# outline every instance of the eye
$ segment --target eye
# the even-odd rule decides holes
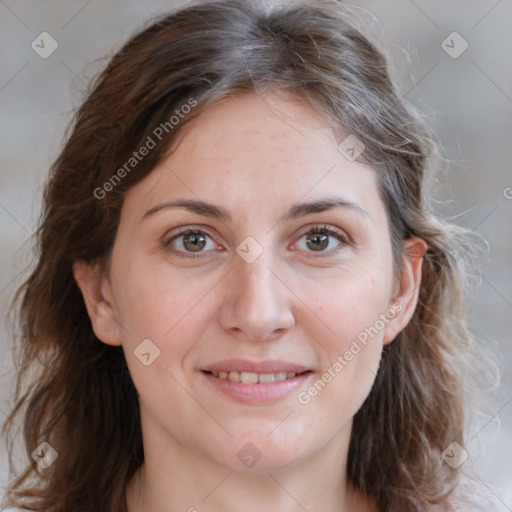
[[[204,252],[210,250],[214,250],[218,248],[218,246],[209,235],[199,230],[187,229],[166,240],[164,244],[166,248],[174,252],[184,254],[189,253],[190,255]]]
[[[348,237],[342,232],[327,226],[315,226],[306,233],[302,235],[294,245],[295,248],[307,252],[334,252],[349,243]]]

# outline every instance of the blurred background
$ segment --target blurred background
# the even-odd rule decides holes
[[[454,218],[455,222],[482,236],[488,243],[489,255],[481,264],[479,284],[470,297],[471,327],[498,361],[502,376],[499,386],[489,392],[466,449],[470,453],[467,461],[475,478],[482,480],[489,494],[489,510],[512,511],[512,372],[508,371],[512,364],[512,271],[512,171],[512,2],[508,0],[404,0],[380,1],[350,1],[358,7],[369,31],[382,39],[391,57],[403,96],[425,113],[443,145],[443,155],[451,164],[441,176],[436,189],[444,204],[439,209]],[[105,58],[120,46],[132,32],[154,16],[185,3],[181,1],[71,0],[64,2],[0,0],[0,304],[1,318],[0,343],[0,422],[4,421],[10,406],[13,389],[12,341],[4,315],[16,289],[25,275],[22,269],[30,262],[29,241],[38,220],[42,188],[48,169],[61,147],[65,128],[90,79],[106,62]],[[7,462],[5,446],[0,444],[0,489],[7,483]]]

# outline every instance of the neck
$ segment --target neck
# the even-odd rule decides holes
[[[275,509],[281,512],[303,512],[307,510],[320,510],[336,512],[376,512],[378,508],[347,482],[346,467],[350,428],[346,429],[320,451],[307,459],[284,467],[263,467],[258,471],[253,470],[241,471],[220,465],[168,440],[169,451],[162,450],[154,435],[145,436],[145,461],[128,485],[126,491],[128,512],[141,512],[149,510],[156,512],[237,512],[241,509],[247,512]]]

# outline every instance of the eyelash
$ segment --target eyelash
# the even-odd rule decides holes
[[[194,259],[204,257],[201,253],[203,251],[200,251],[196,254],[192,252],[187,252],[178,250],[172,247],[172,243],[181,236],[185,236],[191,234],[202,234],[208,237],[213,240],[213,239],[205,230],[197,229],[186,228],[173,235],[172,237],[165,240],[162,242],[163,247],[174,255],[179,257],[184,258]]]
[[[324,253],[324,251],[318,251],[318,254],[314,254],[316,251],[308,251],[312,256],[317,258],[326,257],[341,250],[344,246],[351,245],[351,243],[347,235],[341,231],[326,225],[314,225],[298,237],[297,242],[303,237],[312,234],[321,234],[334,237],[340,244],[339,248],[329,250]],[[188,252],[177,250],[172,248],[172,243],[181,236],[185,236],[191,234],[203,234],[213,240],[213,238],[204,230],[187,228],[175,234],[170,238],[163,240],[162,245],[165,249],[173,253],[173,255],[184,258],[192,258],[194,259],[204,257],[201,250],[196,254],[192,252]]]
[[[312,234],[320,234],[330,236],[336,239],[341,245],[337,248],[326,251],[318,251],[315,255],[315,251],[308,251],[308,253],[317,258],[328,257],[332,256],[332,254],[339,252],[343,247],[351,244],[348,236],[342,231],[327,225],[315,225],[300,235],[297,239],[298,242],[302,237]]]

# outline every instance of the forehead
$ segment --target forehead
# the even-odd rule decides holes
[[[246,214],[247,210],[262,209],[270,216],[281,206],[294,203],[301,199],[313,199],[330,194],[338,194],[365,205],[365,209],[374,210],[375,216],[384,212],[379,196],[376,174],[369,166],[357,161],[350,161],[340,152],[332,129],[320,114],[299,98],[282,92],[262,97],[253,92],[230,97],[207,109],[182,127],[168,157],[144,180],[128,193],[126,200],[136,208],[150,208],[158,202],[183,197],[205,200],[221,204],[235,213]]]

